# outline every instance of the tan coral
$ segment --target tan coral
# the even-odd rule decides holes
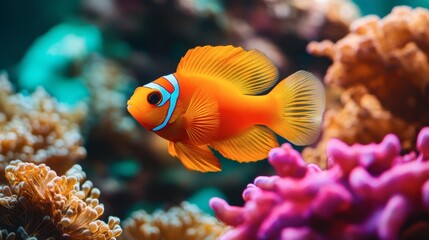
[[[58,103],[42,89],[38,89],[31,96],[25,96],[21,94],[14,94],[12,87],[7,79],[6,75],[0,75],[0,181],[5,178],[3,172],[5,167],[11,160],[20,159],[26,162],[45,163],[54,169],[61,175],[69,168],[79,160],[83,159],[86,155],[86,151],[82,146],[83,139],[80,133],[80,125],[83,121],[86,115],[86,107],[81,105],[73,109]]]
[[[218,239],[222,233],[226,230],[226,226],[214,218],[203,213],[194,205],[184,202],[178,207],[174,207],[166,211],[157,211],[150,215],[143,210],[135,212],[130,218],[125,221],[123,225],[124,231],[124,239],[133,240],[197,240],[201,239],[210,240]]]
[[[307,160],[325,165],[326,157],[323,150],[329,138],[338,138],[349,144],[356,143],[366,143],[380,141],[385,134],[394,133],[400,137],[404,150],[412,147],[418,131],[422,126],[429,124],[429,111],[427,111],[429,104],[429,11],[421,8],[412,9],[408,7],[395,7],[389,15],[382,19],[375,16],[367,16],[356,21],[352,24],[348,35],[336,43],[330,41],[314,42],[310,44],[307,49],[311,54],[330,57],[333,61],[324,79],[328,90],[340,87],[341,104],[333,106],[332,101],[328,100],[327,109],[324,118],[324,125],[320,143],[314,148],[305,149],[303,155]]]
[[[351,33],[336,43],[325,41],[318,43],[313,42],[308,47],[308,51],[314,55],[327,56],[333,60],[333,64],[328,70],[325,81],[328,85],[332,84],[347,88],[360,84],[364,85],[370,93],[376,96],[384,107],[395,115],[399,115],[408,120],[416,121],[421,120],[428,122],[429,114],[427,108],[429,100],[429,11],[421,8],[412,9],[404,6],[394,8],[391,14],[382,19],[374,16],[365,17],[354,22],[351,26]]]
[[[3,235],[17,235],[19,239],[27,239],[21,236],[33,237],[40,239],[106,239],[115,240],[122,232],[119,223],[119,219],[115,217],[109,217],[108,224],[99,219],[104,210],[103,205],[99,203],[98,198],[100,194],[99,190],[93,187],[91,181],[85,181],[86,176],[79,165],[74,165],[64,176],[59,176],[52,170],[44,164],[36,165],[32,163],[24,163],[20,161],[12,161],[6,168],[6,175],[9,185],[0,187],[0,211],[1,215],[0,222],[1,230]]]

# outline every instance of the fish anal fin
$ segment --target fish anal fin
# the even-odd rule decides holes
[[[224,46],[205,46],[190,49],[180,61],[177,70],[178,73],[189,76],[201,76],[219,81],[227,81],[237,87],[241,93],[249,95],[254,95],[262,92],[274,85],[278,77],[278,73],[277,69],[266,55],[257,50],[245,51],[242,47]]]
[[[277,140],[275,136],[271,130],[264,126],[254,126],[239,135],[224,140],[211,143],[210,146],[220,152],[223,156],[236,161],[241,162],[249,162],[256,161],[264,159],[268,157],[268,152],[273,148],[278,146]]]
[[[209,149],[208,145],[196,145],[188,144],[180,142],[169,142],[169,153],[173,155],[178,157],[182,164],[189,170],[194,170],[202,172],[214,172],[221,171],[221,166],[219,160],[214,156],[213,152]]]
[[[217,102],[212,93],[209,89],[203,88],[199,88],[192,97],[187,110],[184,115],[185,123],[185,129],[188,135],[190,142],[194,144],[206,144],[210,142],[215,136],[218,130],[219,126],[219,113],[218,106]]]

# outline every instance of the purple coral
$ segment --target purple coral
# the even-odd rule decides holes
[[[279,175],[268,177],[257,177],[253,184],[249,184],[243,193],[244,207],[231,206],[221,199],[213,198],[209,203],[219,219],[234,228],[222,236],[221,240],[232,239],[236,240],[263,239],[414,239],[429,234],[429,127],[425,127],[419,134],[416,146],[420,153],[412,153],[401,156],[400,142],[396,136],[388,134],[380,144],[358,145],[349,146],[336,139],[330,140],[326,149],[329,161],[327,170],[322,170],[314,164],[306,164],[299,154],[288,144],[272,150],[269,155],[269,161]]]

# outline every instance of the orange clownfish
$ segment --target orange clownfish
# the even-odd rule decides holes
[[[322,83],[311,72],[299,71],[282,80],[267,95],[260,95],[277,83],[278,70],[264,54],[256,50],[247,51],[233,46],[205,46],[190,49],[179,62],[176,72],[159,78],[152,82],[137,88],[127,104],[128,111],[145,128],[168,140],[168,151],[173,156],[177,156],[187,169],[205,172],[221,171],[220,161],[214,156],[211,147],[227,158],[241,162],[250,162],[265,159],[271,149],[278,146],[274,132],[297,145],[308,145],[315,141],[319,134],[325,103],[325,95]]]

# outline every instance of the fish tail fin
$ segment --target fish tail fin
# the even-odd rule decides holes
[[[325,94],[323,85],[319,79],[311,73],[301,70],[282,80],[269,94],[274,97],[280,109],[275,113],[279,115],[269,127],[275,132],[284,138],[296,145],[308,145],[314,142],[318,137],[320,133],[322,117],[325,107]]]

